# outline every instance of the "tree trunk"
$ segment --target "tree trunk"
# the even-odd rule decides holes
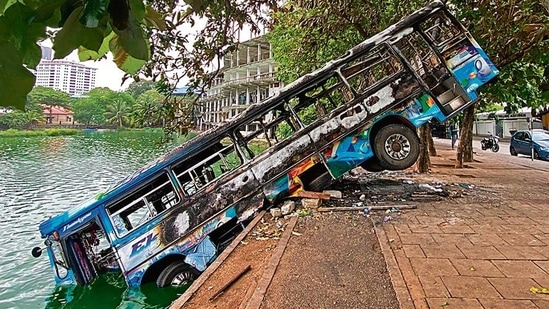
[[[432,129],[429,122],[425,124],[426,127],[428,139],[428,147],[430,156],[437,156],[437,152],[434,143],[432,133]]]
[[[418,159],[416,163],[416,171],[420,173],[428,173],[430,166],[429,147],[428,143],[429,143],[430,130],[428,124],[419,127],[420,149],[420,153]]]
[[[474,104],[464,110],[463,115],[463,121],[461,125],[460,131],[459,144],[457,150],[457,155],[455,165],[456,168],[463,168],[463,162],[473,162],[473,153],[472,140],[473,136],[472,132],[474,121],[474,116],[475,106]]]

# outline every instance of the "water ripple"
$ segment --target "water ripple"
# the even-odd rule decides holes
[[[35,259],[30,254],[31,247],[43,245],[37,227],[44,219],[66,210],[105,189],[112,183],[118,181],[156,156],[165,152],[169,146],[157,148],[155,144],[161,135],[131,132],[111,132],[103,134],[82,135],[66,137],[0,138],[0,222],[3,227],[0,231],[0,237],[3,241],[0,250],[0,308],[37,308],[47,306],[49,301],[63,305],[65,293],[56,297],[52,272],[45,256]],[[118,295],[119,301],[123,299],[123,295]]]

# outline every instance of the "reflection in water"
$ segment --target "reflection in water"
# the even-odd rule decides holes
[[[101,308],[159,308],[168,306],[182,290],[168,288],[160,290],[153,286],[144,286],[139,289],[128,289],[122,279],[108,275],[100,278],[91,286],[54,288],[53,275],[45,254],[38,258],[33,258],[29,252],[35,246],[44,246],[37,227],[45,218],[58,214],[106,189],[113,182],[118,181],[157,156],[174,146],[166,145],[158,147],[157,143],[162,133],[140,132],[103,132],[63,137],[0,138],[0,225],[0,238],[2,242],[0,248],[0,308]]]

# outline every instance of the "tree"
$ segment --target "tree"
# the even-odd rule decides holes
[[[246,24],[254,32],[259,33],[261,24],[266,22],[265,8],[276,8],[277,0],[221,1],[185,0],[186,4],[170,0],[147,1],[139,0],[87,0],[83,1],[59,0],[7,1],[0,1],[0,71],[0,105],[24,108],[26,96],[34,86],[35,76],[26,68],[35,69],[40,60],[40,47],[35,43],[51,37],[56,58],[62,58],[77,50],[80,60],[96,60],[104,57],[108,52],[112,53],[114,62],[130,76],[143,76],[163,81],[164,88],[174,87],[184,76],[197,86],[208,84],[213,76],[204,71],[213,64],[219,68],[222,56],[236,45],[240,31]],[[203,24],[202,30],[196,31],[199,24]],[[196,23],[198,19],[204,22]]]
[[[59,106],[67,108],[69,107],[71,99],[70,100],[70,95],[62,91],[49,88],[41,86],[37,86],[28,94],[27,99],[27,107],[36,106],[40,108],[40,105],[43,104],[51,106]]]
[[[153,126],[163,124],[165,119],[168,118],[166,114],[162,112],[162,108],[165,97],[159,93],[155,89],[151,89],[142,93],[137,99],[133,109],[132,116],[136,124],[143,126]]]
[[[114,123],[118,125],[118,127],[123,127],[125,123],[128,123],[128,107],[125,101],[120,99],[116,99],[108,105],[106,109],[105,116],[107,122],[112,124]]]
[[[104,123],[105,119],[104,114],[107,109],[103,106],[99,105],[97,101],[89,97],[77,99],[72,105],[73,109],[74,116],[74,120],[80,123],[82,123],[88,126],[91,125],[100,125]]]
[[[137,100],[138,97],[143,93],[149,90],[154,89],[155,89],[156,84],[154,81],[148,80],[139,80],[141,81],[136,81],[131,83],[125,91],[126,93],[130,94],[133,98]]]

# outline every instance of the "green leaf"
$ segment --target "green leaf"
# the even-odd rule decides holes
[[[4,12],[12,5],[19,2],[16,0],[0,0],[0,12]]]
[[[0,106],[12,106],[19,109],[24,110],[27,94],[31,91],[35,81],[35,76],[27,69],[23,65],[22,61],[13,45],[4,40],[5,41],[0,41],[0,50],[3,50],[0,54],[0,99]]]
[[[80,23],[84,25],[89,28],[95,28],[99,26],[101,20],[105,15],[107,8],[108,4],[108,0],[87,0],[85,2],[81,18],[80,19]]]
[[[51,27],[57,27],[58,24],[61,18],[60,6],[64,0],[56,0],[54,1],[48,1],[40,6],[36,9],[36,14],[33,20],[34,23],[40,23],[46,26]]]
[[[117,42],[121,45],[125,52],[126,52],[134,58],[142,60],[147,60],[150,58],[150,54],[149,41],[145,37],[142,29],[138,21],[132,16],[130,16],[129,21],[128,27],[123,30],[119,30],[112,24],[113,31],[119,36]]]
[[[0,18],[0,29],[2,29],[1,37],[8,40],[18,52],[21,57],[23,63],[27,65],[31,68],[35,68],[38,64],[41,58],[41,51],[36,42],[46,38],[46,24],[32,22],[36,16],[34,11],[22,3],[15,3],[8,8]]]
[[[122,38],[117,35],[111,39],[109,43],[111,51],[113,55],[113,60],[117,65],[120,69],[127,73],[131,74],[135,74],[147,61],[141,59],[137,59],[130,55],[125,49],[122,43]]]
[[[104,32],[105,28],[101,27],[93,28],[88,28],[81,24],[78,19],[83,9],[82,7],[78,7],[72,12],[61,30],[55,35],[54,40],[53,48],[55,51],[55,59],[61,59],[67,56],[74,50],[81,46],[82,46],[88,49],[96,51],[100,49],[104,39]]]
[[[130,11],[135,18],[136,20],[141,21],[144,19],[145,15],[145,6],[142,0],[130,0]]]
[[[117,35],[115,33],[111,31],[111,33],[106,37],[105,37],[101,46],[98,51],[89,50],[84,47],[80,46],[78,49],[78,53],[79,59],[80,61],[97,60],[105,56],[106,54],[109,50],[109,44],[111,39]]]
[[[154,27],[162,31],[166,31],[166,24],[164,19],[162,15],[160,14],[150,6],[147,6],[146,11],[145,20],[144,18],[146,26]]]

